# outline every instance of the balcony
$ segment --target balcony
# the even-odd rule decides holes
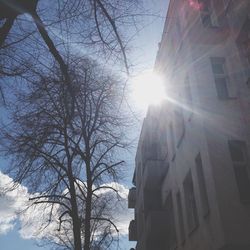
[[[147,160],[145,162],[143,174],[144,182],[144,188],[147,189],[159,189],[163,180],[167,173],[168,168],[168,164],[166,161],[162,160]]]
[[[129,241],[137,241],[137,232],[136,221],[134,220],[132,220],[129,225]]]
[[[129,189],[128,200],[128,208],[135,208],[136,202],[136,188],[134,187]]]
[[[148,239],[148,243],[147,244],[153,243],[154,244],[157,242],[161,245],[163,246],[166,242],[168,236],[167,227],[168,224],[167,219],[167,212],[165,211],[160,210],[158,211],[153,211],[149,212],[146,218],[146,222],[145,229],[146,239]]]

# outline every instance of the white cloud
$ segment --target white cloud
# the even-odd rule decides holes
[[[58,224],[57,217],[58,219],[57,210],[58,206],[56,205],[52,211],[51,217],[51,221],[49,223],[51,208],[52,207],[45,204],[37,204],[39,205],[34,205],[27,208],[24,212],[20,214],[19,219],[21,226],[19,232],[22,238],[26,239],[30,239],[32,238],[37,239],[41,239],[44,237],[49,237],[50,234],[58,229]]]
[[[45,227],[49,217],[50,210],[48,206],[44,205],[40,205],[30,206],[31,202],[29,201],[29,197],[31,196],[28,192],[27,188],[21,185],[16,185],[15,188],[12,188],[14,183],[12,178],[4,174],[0,170],[0,235],[7,233],[13,229],[18,219],[21,225],[19,233],[20,233],[21,237],[26,239],[33,238],[40,239],[47,233],[56,227],[55,222],[50,224],[44,231],[40,230]]]
[[[0,172],[0,234],[5,234],[14,228],[17,218],[20,222],[20,230],[19,232],[22,238],[28,239],[32,238],[37,239],[41,239],[44,237],[57,241],[53,234],[61,234],[65,233],[63,227],[60,233],[58,231],[59,224],[58,217],[58,211],[59,207],[55,206],[51,215],[51,207],[46,204],[40,204],[29,207],[30,203],[28,199],[30,196],[26,187],[20,185],[12,191],[6,193],[1,191],[13,184],[12,179]],[[128,189],[121,184],[115,183],[109,183],[104,185],[117,189],[119,196],[119,202],[117,199],[117,195],[112,189],[101,189],[98,191],[100,196],[104,202],[107,202],[107,210],[112,216],[114,222],[119,230],[119,235],[127,235],[129,222],[133,217],[132,211],[127,209],[127,201]],[[67,232],[69,237],[70,232]],[[51,219],[50,223],[47,222]]]
[[[117,200],[117,195],[113,190],[109,189],[102,189],[101,193],[105,194],[104,199],[106,195],[107,196],[110,197],[111,195],[110,201],[108,205],[108,209],[112,214],[113,220],[115,224],[119,230],[120,235],[124,235],[128,234],[128,229],[129,223],[133,218],[133,210],[128,210],[127,200],[128,192],[129,191],[124,185],[117,183],[113,182],[111,183],[105,184],[102,186],[108,186],[113,188],[117,190],[119,195],[119,200]]]
[[[8,192],[4,192],[13,185],[13,180],[9,177],[0,172],[0,234],[5,234],[11,230],[13,229],[14,225],[19,213],[27,206],[28,197],[28,193],[27,188],[20,185],[19,185],[13,190]]]

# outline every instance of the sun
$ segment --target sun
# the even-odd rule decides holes
[[[141,74],[138,75],[132,79],[132,96],[136,106],[140,108],[146,108],[150,105],[159,105],[165,98],[166,100],[166,96],[165,92],[166,92],[164,84],[164,80],[162,76],[154,72],[150,71],[146,71]]]

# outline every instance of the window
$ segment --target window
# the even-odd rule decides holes
[[[168,234],[169,239],[169,243],[170,249],[175,249],[177,245],[176,229],[175,224],[174,211],[172,197],[172,192],[170,192],[167,197],[166,202],[166,210],[167,214],[168,228],[169,226],[168,230],[169,236]]]
[[[181,30],[180,19],[178,15],[176,18],[176,29],[177,37],[177,41],[181,41],[182,39],[182,35]]]
[[[241,30],[236,42],[240,50],[240,51],[248,64],[250,64],[250,18],[247,18]]]
[[[189,76],[186,76],[184,84],[185,94],[185,100],[188,105],[192,105],[192,97],[190,85],[190,81]]]
[[[250,83],[250,18],[248,17],[244,23],[242,28],[236,41],[237,47],[238,45],[239,52],[244,68],[244,70],[247,76],[248,80],[247,84],[248,83]]]
[[[182,206],[181,195],[179,191],[176,196],[177,202],[178,219],[179,225],[180,238],[181,242],[184,242],[185,240],[185,232],[184,227],[183,210]]]
[[[216,89],[217,91],[217,95],[219,99],[228,99],[229,97],[227,83],[227,76],[225,66],[225,58],[221,57],[214,57],[212,58],[211,59],[211,64],[215,82]]]
[[[249,167],[249,163],[246,144],[244,141],[236,140],[231,140],[227,143],[229,144],[229,149],[231,157],[233,164],[236,180],[239,192],[240,198],[242,202],[250,202],[250,178]]]
[[[177,13],[175,20],[176,20],[175,27],[175,42],[177,45],[177,49],[180,48],[180,47],[182,43],[182,34],[181,29],[180,18],[178,14]]]
[[[198,225],[198,219],[197,208],[196,204],[192,178],[191,171],[189,171],[189,172],[185,178],[184,183],[183,183],[185,199],[186,211],[187,222],[190,234],[194,229],[196,229]]]
[[[206,216],[209,212],[209,205],[207,192],[205,180],[202,163],[201,156],[199,152],[195,160],[196,165],[196,169],[197,173],[198,181],[199,188],[201,201],[203,212],[203,216]]]
[[[177,145],[175,146],[179,147],[184,137],[185,133],[185,126],[183,112],[181,107],[177,107],[179,108],[176,108],[174,112],[175,118],[175,131],[176,133]]]
[[[219,27],[218,18],[211,2],[212,1],[206,0],[198,0],[198,2],[200,5],[200,14],[202,23],[204,27]]]
[[[170,136],[171,151],[172,156],[172,160],[174,160],[175,156],[175,141],[173,128],[173,124],[171,122],[169,126]]]
[[[200,5],[200,14],[202,23],[204,27],[208,27],[211,26],[211,15],[209,6],[208,1],[204,0],[198,0],[198,1]]]
[[[190,84],[190,80],[188,76],[186,76],[184,82],[184,101],[183,99],[185,106],[185,113],[187,113],[189,117],[189,119],[192,113],[192,105],[193,101],[191,91]]]
[[[224,9],[227,9],[230,4],[232,1],[230,0],[223,0]]]

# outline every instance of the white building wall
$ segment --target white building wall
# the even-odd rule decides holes
[[[159,110],[151,110],[145,119],[136,157],[136,177],[137,197],[136,210],[137,228],[139,232],[139,239],[138,249],[146,250],[145,225],[145,212],[144,201],[146,193],[144,189],[143,160],[150,151],[150,147],[145,151],[151,142],[160,144],[160,154],[168,163],[168,170],[161,187],[161,193],[163,210],[169,193],[172,193],[174,212],[174,219],[177,238],[176,246],[169,247],[167,244],[164,249],[202,250],[245,250],[250,249],[250,205],[242,203],[239,197],[239,193],[228,145],[228,140],[239,140],[246,141],[249,156],[250,158],[250,87],[246,84],[247,76],[244,72],[236,41],[244,21],[250,9],[248,1],[244,0],[234,1],[228,10],[227,17],[223,22],[229,24],[220,29],[204,28],[200,21],[199,12],[194,9],[187,11],[190,1],[172,0],[170,6],[162,40],[156,62],[156,69],[165,75],[168,100]],[[187,222],[187,209],[184,197],[183,183],[189,171],[191,171],[198,216],[198,225],[191,233],[188,227]],[[222,100],[218,98],[211,62],[211,57],[220,57],[225,58],[225,69],[228,77],[227,86],[230,99]],[[209,213],[204,216],[202,209],[201,191],[199,186],[195,158],[200,153],[202,161],[209,206]],[[184,218],[185,241],[181,242],[176,196],[180,191]],[[189,83],[191,99],[187,101],[187,78]],[[218,2],[218,11],[221,11],[221,2]],[[166,229],[166,239],[170,232]],[[171,125],[173,129],[173,135],[171,131]],[[181,28],[177,32],[176,28]]]
[[[179,51],[180,62],[176,61],[176,68],[174,76],[168,80],[170,99],[173,99],[168,112],[170,123],[174,120],[173,110],[176,105],[182,105],[180,95],[179,97],[180,86],[184,81],[185,74],[189,74],[193,102],[192,107],[193,116],[189,119],[184,106],[185,128],[185,134],[181,145],[175,149],[175,156],[170,165],[169,172],[162,189],[163,201],[170,189],[175,194],[179,189],[183,197],[183,180],[191,168],[194,185],[195,194],[199,217],[199,225],[197,229],[189,235],[186,228],[186,234],[187,240],[182,249],[219,249],[227,245],[238,246],[246,244],[250,244],[249,236],[250,228],[249,206],[242,204],[239,200],[239,195],[228,147],[228,139],[239,139],[249,142],[249,124],[248,119],[250,112],[246,108],[250,96],[249,88],[245,85],[246,80],[242,74],[242,67],[235,42],[235,37],[231,36],[220,43],[213,44],[193,43],[193,36],[190,40],[189,48],[190,54],[187,55],[188,47],[184,47],[185,52]],[[226,67],[229,77],[228,86],[229,94],[231,98],[226,100],[218,100],[211,64],[210,57],[224,57],[226,60]],[[201,205],[194,159],[199,152],[201,153],[207,188],[210,208],[210,212],[206,219],[202,217],[201,210]],[[175,125],[175,143],[178,143],[178,132]],[[202,31],[198,25],[192,28]],[[171,148],[171,141],[168,146]],[[188,216],[184,212],[184,217]],[[179,221],[176,215],[176,221]],[[192,35],[197,34],[193,32]]]

